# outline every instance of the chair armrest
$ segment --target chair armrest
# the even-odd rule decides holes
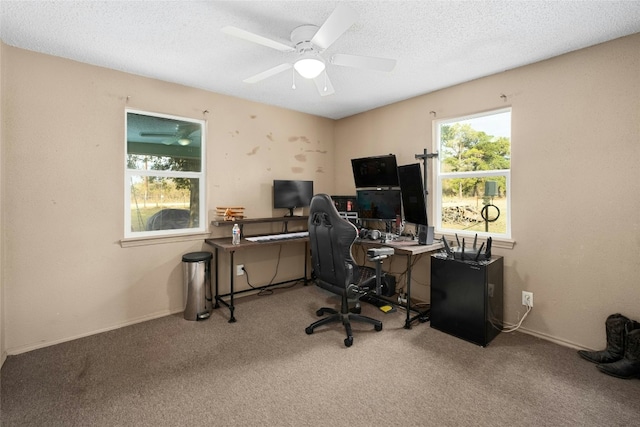
[[[379,248],[372,248],[367,250],[367,256],[368,260],[373,262],[378,261],[385,259],[394,254],[394,249],[387,247],[381,247]]]

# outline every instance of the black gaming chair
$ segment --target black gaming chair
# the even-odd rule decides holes
[[[315,328],[333,322],[342,322],[346,330],[347,337],[344,341],[345,346],[350,347],[353,342],[352,331],[350,321],[358,321],[373,324],[376,331],[382,330],[382,322],[372,318],[349,312],[348,299],[356,299],[366,293],[367,289],[357,286],[359,277],[358,268],[351,254],[351,247],[358,235],[356,227],[348,221],[341,218],[331,198],[325,194],[317,194],[311,199],[308,225],[312,264],[316,284],[320,287],[341,296],[342,300],[340,312],[332,308],[321,307],[316,313],[319,317],[329,312],[331,315],[315,322],[305,329],[307,334],[312,334]]]

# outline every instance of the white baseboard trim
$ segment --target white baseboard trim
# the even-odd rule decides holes
[[[520,327],[518,331],[549,341],[562,346],[578,350],[579,349],[586,349],[586,348],[575,343],[570,341],[565,340],[546,334],[535,331],[525,328]]]
[[[58,344],[113,330],[143,322],[179,313],[184,309],[180,309],[166,310],[137,318],[118,324],[108,327],[78,335],[57,340],[37,343],[8,349],[0,355],[0,369],[9,355],[15,355]],[[520,327],[517,331],[566,347],[576,349],[582,349],[591,350],[581,346],[573,342],[565,340],[543,333]],[[505,324],[505,327],[511,327],[516,325],[509,325]]]
[[[7,350],[3,357],[0,367],[8,355],[16,355],[58,344],[113,330],[143,322],[182,312],[182,308],[178,309],[170,310],[165,310],[133,319],[114,325],[104,328],[73,336],[51,341],[44,341],[33,344],[29,344],[22,346],[7,349]]]

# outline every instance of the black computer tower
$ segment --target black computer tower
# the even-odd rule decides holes
[[[500,333],[503,327],[503,257],[495,256],[489,260],[478,262],[454,260],[438,254],[431,257],[431,302],[430,319],[431,327],[484,347]]]

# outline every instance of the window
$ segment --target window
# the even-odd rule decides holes
[[[205,155],[204,121],[132,110],[126,110],[125,203],[125,238],[169,235],[205,232]]]
[[[438,153],[435,205],[435,232],[443,233],[474,234],[497,237],[511,238],[510,203],[511,118],[511,109],[504,109],[486,113],[435,122],[435,139]]]

